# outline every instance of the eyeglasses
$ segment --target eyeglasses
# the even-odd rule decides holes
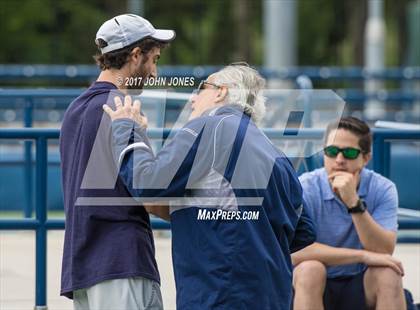
[[[204,85],[209,85],[214,87],[216,88],[220,88],[222,87],[216,84],[214,84],[205,80],[202,80],[198,86],[196,91],[197,95],[201,90],[205,89]]]
[[[356,148],[349,147],[345,148],[340,148],[336,146],[332,145],[331,145],[324,148],[324,154],[329,157],[333,158],[337,157],[340,152],[343,154],[344,158],[348,159],[353,160],[357,158],[361,152],[361,150]]]

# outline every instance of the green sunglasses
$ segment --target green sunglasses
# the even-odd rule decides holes
[[[324,148],[324,154],[329,157],[333,158],[337,157],[340,152],[343,154],[344,158],[352,160],[357,158],[361,152],[361,150],[359,149],[354,148],[350,147],[344,148],[340,148],[336,146],[332,145],[331,145]]]

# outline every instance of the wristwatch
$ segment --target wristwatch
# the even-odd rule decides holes
[[[356,205],[350,208],[348,208],[348,213],[364,213],[366,211],[367,207],[365,201],[363,199],[359,199]]]

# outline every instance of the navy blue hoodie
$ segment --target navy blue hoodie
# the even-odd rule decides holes
[[[61,294],[71,298],[74,290],[88,287],[105,280],[140,276],[160,282],[159,275],[155,258],[155,250],[149,217],[143,206],[131,200],[130,195],[120,178],[116,174],[116,169],[110,145],[111,129],[108,116],[103,117],[103,104],[113,102],[112,97],[116,95],[123,97],[112,83],[104,82],[95,82],[70,105],[65,114],[60,134],[60,150],[62,173],[62,184],[66,219],[64,248],[62,265]],[[109,96],[112,90],[113,95]]]

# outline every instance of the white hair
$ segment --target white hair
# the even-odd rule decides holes
[[[245,113],[249,114],[255,123],[259,123],[264,116],[266,111],[265,104],[266,99],[262,94],[262,90],[265,85],[265,79],[254,69],[245,65],[229,65],[212,75],[214,79],[214,83],[218,85],[224,85],[228,87],[228,93],[224,103],[229,104],[235,104],[240,106]]]

